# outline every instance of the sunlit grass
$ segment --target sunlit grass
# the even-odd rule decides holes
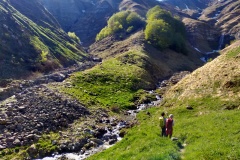
[[[131,108],[134,106],[135,96],[137,92],[141,89],[146,87],[150,84],[151,78],[148,73],[145,69],[143,63],[144,55],[140,52],[129,52],[117,58],[112,58],[103,62],[103,63],[89,70],[88,70],[74,74],[71,78],[72,87],[68,88],[62,88],[63,91],[76,98],[88,106],[92,106],[111,107],[116,106],[120,108]]]
[[[205,98],[183,100],[174,102],[174,107],[168,108],[164,108],[164,106],[143,111],[138,116],[139,124],[129,130],[126,136],[124,139],[111,148],[103,152],[90,157],[89,159],[101,159],[105,160],[113,158],[114,159],[156,159],[160,160],[171,159],[204,159],[240,159],[240,142],[239,144],[240,136],[240,123],[239,110],[225,110],[222,108],[226,105],[230,105],[234,103],[240,105],[238,100],[231,102],[223,101],[217,98],[203,97]],[[174,115],[175,124],[173,133],[173,137],[179,138],[176,142],[169,139],[160,137],[160,132],[158,118],[163,110]],[[186,105],[192,105],[193,110],[186,109]],[[184,148],[184,153],[179,151]],[[150,112],[150,117],[146,112]],[[186,148],[182,147],[186,144]]]

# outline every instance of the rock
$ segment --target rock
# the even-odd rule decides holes
[[[91,138],[90,141],[92,141],[97,144],[100,145],[104,144],[103,143],[103,141],[99,139],[95,138]]]
[[[177,141],[179,139],[175,137],[172,137],[171,140],[173,141]]]
[[[13,142],[15,139],[15,137],[10,137],[6,139],[6,142]]]
[[[0,151],[7,148],[6,147],[6,146],[0,145]]]
[[[7,120],[5,119],[0,119],[0,125],[6,125],[7,124]]]
[[[61,82],[67,77],[63,74],[60,73],[57,73],[50,75],[49,78],[57,82]]]
[[[117,142],[117,139],[113,139],[109,140],[109,145],[112,145]]]
[[[193,110],[193,107],[191,106],[187,106],[186,109],[191,110]]]
[[[21,141],[19,139],[15,139],[13,143],[14,145],[19,146],[21,145]]]
[[[35,157],[38,153],[38,151],[35,145],[34,144],[32,145],[27,149],[27,153],[28,153],[30,157]]]
[[[122,137],[124,137],[126,133],[126,131],[124,130],[120,130],[119,136]]]

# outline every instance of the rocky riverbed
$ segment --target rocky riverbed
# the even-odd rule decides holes
[[[122,114],[117,116],[110,115],[108,109],[96,108],[91,110],[79,102],[59,92],[53,88],[66,83],[60,83],[71,73],[69,71],[65,72],[59,72],[44,76],[33,81],[23,81],[20,83],[15,83],[8,85],[6,90],[0,91],[0,94],[8,98],[0,97],[5,100],[0,102],[0,158],[3,150],[4,154],[8,154],[5,150],[10,148],[25,147],[26,153],[23,154],[26,159],[35,159],[44,157],[49,155],[56,154],[77,152],[78,156],[86,157],[102,150],[114,144],[126,134],[126,128],[131,127],[137,123],[135,116],[138,111],[153,106],[159,105],[159,101],[161,97],[157,95],[156,100],[151,102],[151,103],[140,105],[138,110],[134,111],[126,111]],[[167,81],[162,81],[159,88],[163,90],[167,87],[176,83],[190,72],[181,72],[183,73],[176,74]],[[47,150],[41,147],[39,141],[44,135],[49,135],[44,138],[51,140],[51,145],[56,148],[52,150]],[[154,90],[149,92],[155,94]],[[52,134],[56,135],[53,137],[49,136]]]
[[[135,122],[132,118],[123,120],[124,117],[110,117],[107,110],[99,108],[99,109],[90,110],[85,106],[77,101],[53,89],[55,85],[56,87],[64,83],[58,83],[63,81],[73,72],[77,70],[83,70],[91,67],[96,63],[87,63],[83,65],[75,67],[72,69],[66,69],[58,72],[43,76],[34,80],[14,81],[10,83],[2,84],[0,92],[0,120],[0,159],[2,155],[8,154],[5,149],[20,147],[25,147],[27,153],[23,156],[28,159],[38,158],[53,154],[55,152],[62,153],[80,151],[84,154],[89,154],[86,151],[93,147],[96,147],[103,144],[113,145],[119,137],[119,135],[123,137],[126,132],[118,133],[118,137],[115,132],[111,132],[117,128],[119,132],[119,124],[125,124],[121,128],[132,126]],[[43,151],[38,141],[42,138],[42,135],[49,135],[53,133],[57,136],[54,138],[50,138],[52,142],[51,146],[55,146],[55,150]]]

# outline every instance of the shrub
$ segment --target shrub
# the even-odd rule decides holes
[[[97,41],[102,39],[110,35],[115,35],[119,34],[120,37],[125,34],[133,33],[135,31],[140,28],[144,26],[145,22],[144,21],[137,13],[129,11],[122,11],[113,15],[108,21],[108,25],[102,29],[96,38]]]
[[[147,12],[146,16],[147,18],[147,25],[145,31],[145,38],[148,42],[161,49],[170,48],[178,52],[181,52],[185,54],[187,53],[185,42],[186,33],[184,24],[177,18],[172,16],[170,12],[163,10],[158,6],[155,6]]]
[[[80,38],[73,32],[68,32],[68,36],[75,41],[75,42],[80,43]]]
[[[169,24],[164,21],[160,19],[161,20],[157,20],[151,21],[147,24],[145,31],[145,39],[155,46],[160,48],[163,49],[168,48],[172,43],[172,30]]]

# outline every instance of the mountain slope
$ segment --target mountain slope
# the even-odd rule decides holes
[[[189,50],[189,55],[183,55],[182,53],[178,53],[169,49],[162,51],[159,50],[154,47],[146,42],[144,38],[144,33],[141,31],[139,31],[130,36],[123,40],[119,40],[118,38],[114,38],[114,36],[108,37],[91,45],[89,49],[90,54],[106,59],[120,55],[128,51],[135,50],[143,50],[150,58],[151,56],[150,66],[154,66],[152,67],[156,69],[148,69],[152,70],[152,74],[154,74],[155,78],[155,82],[160,79],[162,79],[169,76],[175,72],[182,70],[193,70],[198,67],[202,65],[200,58],[201,55],[196,52],[198,51],[193,50]]]
[[[203,10],[203,12],[201,16],[200,15],[199,20],[205,21],[211,24],[213,24],[219,29],[222,34],[226,35],[226,40],[227,42],[234,39],[240,39],[239,30],[240,32],[240,27],[239,23],[240,19],[240,1],[236,0],[229,0],[227,1],[214,1],[212,5]]]
[[[77,42],[73,41],[60,27],[56,20],[44,8],[38,1],[20,1],[10,0],[0,2],[1,21],[0,32],[1,30],[0,45],[0,64],[1,68],[0,73],[0,78],[15,78],[26,77],[30,75],[34,72],[47,72],[60,67],[75,63],[84,59],[86,56]]]
[[[210,95],[219,97],[223,99],[234,99],[239,97],[239,89],[240,69],[239,65],[240,41],[238,41],[233,44],[222,51],[224,54],[221,55],[216,59],[208,63],[195,71],[190,75],[185,77],[179,84],[170,89],[167,95],[169,97],[173,97],[177,96],[180,99],[190,97],[188,96],[195,97],[199,97],[210,94]]]
[[[239,39],[239,20],[240,16],[239,12],[240,2],[237,0],[228,0],[230,1],[223,0],[221,1],[217,0],[195,1],[190,1],[186,0],[182,1],[174,0],[166,0],[162,3],[168,4],[175,8],[178,12],[182,13],[181,16],[187,28],[189,40],[192,46],[193,46],[203,53],[210,52],[213,50],[223,49],[226,44],[230,44],[230,40],[231,41],[235,39]],[[222,42],[222,45],[218,44],[218,42]]]
[[[43,5],[47,8],[52,15],[54,15],[64,30],[67,32],[69,31],[74,32],[78,35],[83,43],[83,45],[87,47],[93,43],[94,43],[97,34],[102,28],[106,26],[108,20],[114,13],[125,10],[135,11],[139,14],[144,17],[148,10],[156,5],[161,3],[155,0],[122,0],[124,1],[118,0],[95,0],[91,1],[79,0],[74,0],[70,2],[63,0],[54,1],[44,0],[40,0]],[[172,8],[162,3],[161,4],[162,8]]]
[[[163,0],[163,2],[170,4],[173,6],[174,6],[180,9],[185,9],[187,10],[194,9],[192,10],[196,9],[194,10],[202,9],[206,8],[213,0],[203,0],[199,1],[185,0]]]
[[[92,156],[87,159],[108,159],[113,156],[116,159],[177,159],[221,159],[238,159],[240,156],[239,147],[239,132],[240,124],[238,123],[240,119],[239,115],[240,111],[240,94],[239,67],[240,41],[238,41],[222,51],[222,55],[187,76],[174,86],[164,95],[164,99],[160,107],[148,109],[139,113],[137,117],[138,121],[138,125],[129,130],[124,139],[109,149],[105,151]],[[160,132],[158,118],[162,111],[173,114],[175,122],[173,133],[174,140],[159,136]]]
[[[74,0],[70,2],[68,1],[63,0],[53,1],[45,0],[41,0],[41,2],[56,18],[64,30],[67,32],[69,31],[74,32],[78,35],[83,43],[83,45],[87,46],[92,43],[95,39],[96,33],[100,31],[106,24],[106,20],[114,13],[118,11],[118,5],[120,1],[120,0],[113,1],[111,0],[98,0],[88,1],[80,0],[78,1]]]

